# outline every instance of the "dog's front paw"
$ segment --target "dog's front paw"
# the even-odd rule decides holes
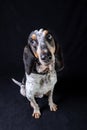
[[[39,119],[41,115],[40,111],[39,110],[35,110],[32,115],[35,119]]]
[[[50,106],[50,111],[56,111],[58,109],[56,104],[52,103]]]

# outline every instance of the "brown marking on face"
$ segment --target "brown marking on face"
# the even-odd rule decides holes
[[[50,50],[54,55],[55,52],[55,47],[51,47]]]
[[[54,46],[52,46],[48,45],[49,51],[50,49],[51,54],[54,54],[56,50],[55,44]]]
[[[48,32],[48,30],[45,30],[43,32],[45,36]]]
[[[36,40],[36,35],[34,34],[32,34],[31,38],[34,40]]]
[[[36,58],[38,58],[38,54],[35,52],[33,52]]]

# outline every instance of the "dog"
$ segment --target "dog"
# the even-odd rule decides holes
[[[19,82],[14,79],[12,79],[16,84],[20,86],[20,92],[23,96],[27,97],[27,98],[30,102],[31,107],[33,108],[33,112],[32,116],[37,119],[40,118],[41,114],[40,109],[37,103],[36,102],[35,97],[37,97],[41,98],[45,95],[47,94],[48,96],[48,103],[51,111],[55,111],[57,110],[57,106],[53,101],[53,93],[54,87],[57,81],[57,72],[62,70],[64,68],[63,57],[60,45],[57,43],[56,43],[54,38],[51,33],[47,30],[43,29],[38,29],[40,30],[35,30],[31,32],[28,38],[28,44],[25,46],[23,54],[23,59],[25,71],[25,75],[22,81],[22,83]]]

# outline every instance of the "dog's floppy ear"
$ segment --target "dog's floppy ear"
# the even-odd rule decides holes
[[[64,67],[63,55],[61,47],[57,42],[56,44],[55,57],[55,68],[57,71],[57,72],[62,70]]]
[[[33,54],[32,55],[32,51],[29,45],[26,45],[24,49],[23,56],[23,60],[25,69],[25,73],[26,71],[28,75],[29,74],[32,72],[32,69],[35,64],[35,58]]]

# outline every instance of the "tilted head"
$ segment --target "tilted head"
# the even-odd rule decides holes
[[[39,65],[39,64],[43,66],[43,67],[41,68],[46,67],[46,68],[53,64],[55,65],[55,69],[58,71],[60,71],[63,67],[64,66],[63,61],[63,57],[60,45],[56,42],[55,41],[52,35],[53,34],[50,34],[48,30],[40,29],[41,30],[36,30],[30,33],[29,37],[28,38],[28,44],[25,46],[23,55],[23,59],[25,67],[25,71],[29,74],[31,73],[33,68],[34,68],[35,64],[38,65]]]
[[[28,43],[30,46],[33,53],[35,57],[39,59],[39,62],[43,65],[47,65],[51,63],[52,61],[53,63],[54,58],[55,48],[55,44],[54,40],[52,36],[48,31],[49,30],[45,30],[41,29],[40,30],[36,30],[32,32],[31,33],[29,36]]]

